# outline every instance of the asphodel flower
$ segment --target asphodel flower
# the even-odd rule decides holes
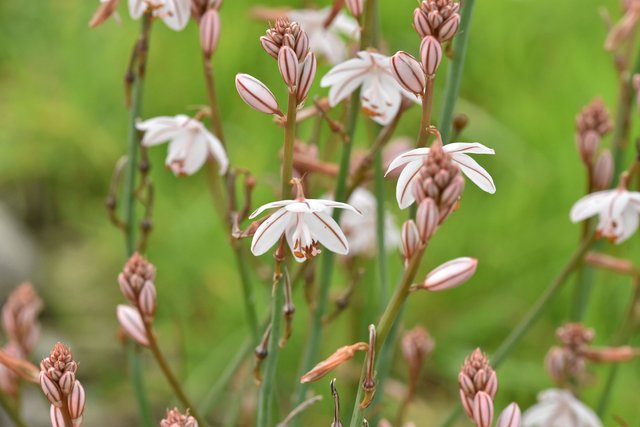
[[[335,66],[323,77],[320,83],[321,87],[330,87],[329,94],[329,103],[333,107],[346,98],[361,85],[361,100],[362,108],[373,120],[382,125],[387,125],[392,121],[399,111],[403,95],[415,101],[415,96],[401,87],[391,71],[391,57],[368,51],[359,51],[356,58],[350,59]]]
[[[176,31],[184,29],[189,20],[191,12],[191,0],[129,0],[128,4],[130,14],[133,19],[138,19],[148,10],[152,11],[153,15],[163,20],[168,27]]]
[[[320,244],[333,252],[344,255],[349,252],[349,245],[346,237],[340,227],[327,211],[333,208],[346,209],[359,214],[360,212],[348,204],[330,200],[316,199],[306,199],[303,194],[298,180],[298,197],[294,200],[283,200],[265,204],[252,213],[249,218],[253,219],[267,209],[281,208],[272,214],[259,226],[254,235],[251,246],[252,253],[257,256],[261,255],[268,251],[280,238],[284,234],[296,261],[301,262],[320,254]]]
[[[209,132],[199,120],[185,115],[178,115],[174,117],[161,116],[138,123],[137,128],[145,133],[142,142],[143,146],[153,146],[170,140],[167,157],[165,163],[167,167],[173,171],[175,175],[192,175],[202,167],[210,154],[217,161],[221,175],[227,172],[229,162],[226,152],[219,139]]]
[[[522,416],[522,427],[602,427],[602,423],[594,411],[575,397],[568,390],[554,389],[550,389],[542,392],[538,395],[538,403],[527,410]]]
[[[604,236],[613,242],[618,244],[624,241],[634,234],[637,229],[639,224],[640,206],[640,192],[630,192],[623,188],[617,188],[610,190],[602,191],[589,194],[577,201],[571,209],[570,216],[572,222],[579,222],[595,215],[599,215],[599,222],[597,226],[597,232],[599,236]]]
[[[468,143],[457,142],[448,144],[442,146],[443,151],[451,156],[453,162],[470,180],[484,191],[493,194],[497,190],[490,174],[483,168],[471,157],[467,154],[495,154],[494,150],[479,143]],[[385,176],[395,169],[403,166],[404,168],[399,176],[396,188],[396,197],[400,208],[403,209],[410,206],[415,200],[414,192],[412,190],[412,186],[420,174],[418,173],[430,151],[430,148],[417,148],[402,154],[394,159],[390,164],[386,172]]]

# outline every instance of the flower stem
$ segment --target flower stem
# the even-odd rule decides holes
[[[130,70],[133,74],[133,97],[129,115],[129,124],[127,150],[127,162],[125,172],[123,195],[125,238],[125,248],[127,257],[132,255],[136,247],[136,232],[135,197],[136,179],[138,163],[137,159],[140,146],[139,141],[139,134],[136,128],[136,123],[141,113],[142,105],[145,73],[152,19],[151,14],[145,14],[142,20],[140,36],[137,40],[132,63],[136,66],[135,70]],[[144,386],[141,361],[139,351],[132,346],[127,349],[131,379],[137,403],[141,424],[146,427],[151,427],[153,423],[150,409]]]
[[[379,302],[378,306],[378,310],[382,310],[387,301],[388,295],[388,270],[386,253],[385,230],[384,183],[381,152],[377,151],[375,155],[374,168],[374,188],[376,200],[376,222],[377,240],[378,262],[378,298]]]
[[[0,392],[0,405],[7,415],[9,417],[16,427],[27,427],[27,425],[21,416],[18,410],[12,403],[8,398],[8,396],[2,392]]]
[[[282,198],[286,200],[290,198],[291,190],[291,183],[293,163],[293,151],[295,139],[297,107],[297,98],[295,93],[290,93],[288,101],[287,121],[285,129],[283,162],[282,177]]]
[[[221,142],[224,147],[225,145],[225,141],[222,123],[218,105],[216,92],[215,83],[211,61],[203,54],[203,65],[205,80],[210,111],[210,116],[212,124],[212,128],[215,134]]]
[[[458,95],[467,47],[470,26],[475,0],[465,0],[461,12],[461,20],[459,30],[453,44],[453,58],[448,67],[445,90],[445,95],[439,127],[443,143],[449,142],[449,138],[452,127],[453,114]]]
[[[425,95],[422,99],[422,110],[420,130],[416,146],[417,148],[424,147],[427,145],[429,134],[428,130],[431,124],[432,108],[433,100],[434,82],[435,78],[430,78],[428,77],[426,81]]]

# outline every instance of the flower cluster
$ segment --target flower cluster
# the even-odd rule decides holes
[[[160,427],[198,427],[198,424],[195,418],[191,416],[187,413],[186,415],[181,414],[177,408],[173,408],[175,409],[168,410],[164,419],[160,423]]]

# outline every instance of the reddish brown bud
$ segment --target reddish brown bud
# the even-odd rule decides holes
[[[145,321],[151,321],[155,315],[156,309],[156,290],[153,282],[147,281],[142,288],[139,295],[138,300],[138,307]]]
[[[77,427],[81,425],[85,404],[85,392],[82,386],[79,381],[75,381],[72,389],[67,399],[67,404],[73,427]]]
[[[40,326],[37,320],[39,314],[42,309],[42,302],[32,285],[28,283],[23,283],[14,290],[9,296],[6,302],[2,308],[2,322],[6,333],[10,341],[14,343],[19,349],[23,356],[27,356],[31,354],[39,336]]]
[[[416,214],[416,221],[421,240],[425,243],[429,241],[437,229],[439,222],[439,214],[438,209],[434,200],[430,198],[425,198],[419,203]]]
[[[613,177],[613,171],[614,167],[613,160],[610,150],[604,150],[598,157],[595,165],[593,169],[592,183],[594,191],[604,190],[610,187]]]
[[[220,20],[218,11],[215,9],[209,9],[202,17],[200,21],[200,41],[203,52],[206,58],[210,58],[216,50],[220,34]]]
[[[418,228],[413,220],[408,220],[403,224],[401,233],[402,253],[405,260],[405,267],[413,255],[420,247],[422,244]]]
[[[58,407],[62,407],[62,394],[56,382],[53,381],[45,372],[41,372],[40,377],[40,383],[42,390],[47,398],[54,406]]]
[[[191,416],[187,413],[186,415],[182,415],[178,409],[175,408],[171,410],[167,410],[166,416],[160,423],[160,427],[198,427],[198,424],[195,418]]]
[[[356,351],[368,351],[368,343],[360,342],[352,345],[341,347],[330,356],[312,368],[309,372],[302,376],[300,382],[302,383],[306,383],[318,380],[338,366],[354,357]]]
[[[98,26],[104,22],[112,16],[116,11],[120,0],[108,0],[101,3],[91,19],[89,23],[89,27],[94,28]]]
[[[435,75],[442,59],[442,48],[439,41],[434,36],[427,36],[423,38],[420,46],[420,50],[422,65],[427,75],[431,78]]]

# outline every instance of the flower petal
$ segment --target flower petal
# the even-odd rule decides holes
[[[145,132],[142,141],[142,145],[147,146],[157,145],[175,137],[184,130],[180,123],[181,121],[177,119],[179,116],[174,117],[160,116],[140,122],[135,125],[137,129]]]
[[[321,87],[330,87],[329,96],[329,101],[331,106],[335,106],[341,101],[349,96],[357,87],[361,85],[367,74],[370,64],[358,58],[354,58],[337,65],[334,67],[322,78],[320,83]]]
[[[208,147],[208,143],[204,135],[193,135],[191,144],[186,148],[184,161],[181,170],[181,172],[187,175],[192,175],[198,171],[203,166],[207,159],[209,152]]]
[[[453,155],[457,153],[474,154],[495,154],[494,150],[482,144],[478,143],[469,143],[453,142],[455,143],[450,143],[443,146],[443,150],[448,153]]]
[[[585,196],[578,200],[573,206],[570,213],[570,218],[572,222],[579,222],[594,215],[603,210],[607,201],[615,190],[606,190],[603,191],[592,193]]]
[[[495,185],[492,178],[487,171],[483,168],[471,157],[465,154],[459,153],[452,154],[452,160],[459,166],[461,171],[474,183],[481,189],[493,195],[496,191]]]
[[[428,154],[430,149],[428,148],[418,148],[406,152],[397,157],[390,163],[386,172],[385,176],[398,167],[410,162],[418,160],[422,161]]]
[[[292,215],[284,209],[280,209],[274,213],[261,224],[256,231],[253,237],[251,247],[252,253],[256,256],[262,255],[274,245],[281,236],[290,222]]]
[[[140,18],[147,8],[147,2],[144,0],[129,0],[128,4],[129,8],[130,15],[133,19],[137,19]]]
[[[175,31],[179,31],[185,28],[190,18],[191,4],[191,0],[164,0],[164,8],[159,10],[160,15],[167,26]]]
[[[385,74],[381,71],[379,71],[364,80],[361,92],[361,100],[363,109],[371,113],[371,118],[378,123],[382,125],[387,125],[394,119],[399,110],[402,97],[402,89],[397,81],[391,75]]]
[[[321,212],[313,212],[304,216],[303,219],[309,228],[314,238],[324,246],[333,252],[340,254],[347,254],[349,250],[349,246],[346,237],[336,222],[327,213]]]
[[[396,186],[396,198],[399,206],[402,210],[408,207],[415,201],[415,198],[412,189],[413,180],[417,177],[422,164],[423,163],[417,161],[415,162],[411,162],[407,164],[399,176]]]
[[[626,240],[634,234],[638,228],[640,220],[640,214],[634,209],[627,209],[622,212],[621,216],[621,220],[617,222],[617,227],[616,234],[617,236],[615,244],[619,244]]]
[[[351,211],[357,214],[362,215],[360,211],[349,204],[325,199],[306,199],[313,211],[323,211],[329,208],[333,208],[346,209]]]
[[[268,203],[261,206],[252,213],[249,217],[249,219],[253,219],[254,218],[264,211],[270,209],[283,207],[296,202],[291,200],[280,200],[282,201],[277,201]]]
[[[204,136],[207,142],[209,151],[215,159],[218,164],[219,168],[219,174],[223,175],[228,171],[229,161],[226,152],[222,144],[218,138],[214,135],[208,131],[205,131]]]

